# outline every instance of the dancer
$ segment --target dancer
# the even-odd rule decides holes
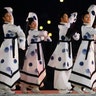
[[[29,26],[27,41],[28,46],[25,57],[23,69],[21,71],[21,90],[23,93],[27,93],[27,88],[31,89],[33,91],[31,92],[38,93],[40,92],[39,87],[45,86],[43,84],[44,79],[46,75],[45,63],[43,53],[41,41],[43,40],[47,41],[51,41],[51,38],[49,38],[47,31],[39,31],[38,28],[38,20],[37,15],[33,12],[29,12],[28,19],[27,17],[28,23],[28,28]]]
[[[84,13],[82,17],[83,25],[81,27],[81,31],[82,39],[77,55],[73,68],[69,81],[75,86],[74,89],[75,90],[80,93],[84,93],[84,90],[80,90],[82,89],[82,87],[87,90],[85,90],[87,92],[94,93],[94,91],[92,89],[96,87],[96,67],[94,57],[94,34],[96,34],[96,28],[94,28],[92,27],[94,20],[96,16],[96,5],[91,5],[88,9],[88,11]]]
[[[67,34],[69,28],[71,28],[71,24],[76,22],[77,16],[77,12],[75,12],[71,14],[70,19],[67,14],[67,13],[62,14],[60,18],[60,24],[58,25],[59,31],[59,41],[56,47],[56,48],[53,53],[48,63],[48,66],[54,68],[55,72],[54,73],[54,88],[58,90],[59,90],[60,93],[66,93],[70,92],[70,91],[72,87],[70,83],[68,82],[71,72],[72,67],[73,65],[72,52],[71,43],[71,39],[69,37],[71,36],[67,37],[69,33]],[[78,40],[79,39],[79,35],[78,33],[74,33],[74,35],[72,35],[74,39]]]
[[[23,31],[20,27],[21,26],[17,26],[13,24],[14,19],[12,14],[12,10],[8,10],[13,8],[9,7],[7,9],[7,7],[3,9],[2,12],[2,18],[3,22],[2,29],[4,35],[4,39],[0,47],[0,55],[1,53],[0,58],[0,93],[7,93],[12,94],[15,92],[11,91],[10,87],[11,89],[17,81],[18,81],[20,77],[20,73],[18,68],[19,64],[17,63],[19,63],[18,58],[18,47],[24,50],[25,50],[25,39],[26,41],[25,35]]]

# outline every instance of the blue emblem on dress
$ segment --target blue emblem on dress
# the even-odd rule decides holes
[[[61,37],[61,40],[65,40],[65,36],[63,34]]]
[[[35,52],[33,51],[31,51],[30,55],[31,53],[31,56],[34,56]]]
[[[61,61],[61,57],[58,57],[58,61]]]
[[[17,60],[15,58],[14,61],[15,65],[17,62]]]
[[[11,67],[7,67],[6,70],[10,72],[11,75],[12,73]]]
[[[67,66],[66,65],[65,61],[63,64],[63,67]]]
[[[4,63],[4,59],[1,59],[1,63]]]
[[[42,61],[40,59],[39,63],[42,64]]]
[[[86,73],[88,73],[89,75],[90,71],[89,69],[88,69],[86,69]]]
[[[24,39],[19,39],[20,42],[24,41],[22,40]]]
[[[80,62],[79,65],[82,66],[84,65],[84,62]]]
[[[91,38],[91,35],[87,32],[84,36],[84,37],[82,38],[87,39]]]
[[[9,48],[7,47],[5,47],[4,51],[7,52],[9,51]]]
[[[62,49],[62,53],[66,52],[65,51],[65,49]]]
[[[29,64],[30,67],[33,65],[31,61]]]
[[[54,56],[51,56],[51,60],[54,60]]]
[[[86,55],[87,49],[83,49],[82,52],[85,56]]]

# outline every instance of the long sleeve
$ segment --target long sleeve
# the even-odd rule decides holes
[[[20,26],[18,26],[18,32],[17,30],[18,38],[19,48],[22,48],[20,49],[25,50],[25,43],[26,45],[25,41],[26,43],[26,38],[24,33]]]
[[[13,34],[17,34],[18,38],[18,42],[19,46],[20,49],[25,50],[25,43],[26,45],[25,41],[26,43],[26,38],[24,33],[20,26],[18,26],[11,24],[5,24],[3,25],[4,29],[3,27],[4,31],[4,35],[6,36],[6,33],[7,35],[10,30]]]

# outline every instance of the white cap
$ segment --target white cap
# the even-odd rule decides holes
[[[28,16],[26,20],[26,22],[28,22],[28,18],[34,18],[35,16],[36,20],[33,21],[36,21],[37,27],[38,29],[38,19],[37,14],[33,12],[29,12]]]
[[[88,11],[88,12],[93,11],[95,11],[96,13],[96,5],[94,4],[93,4],[89,6]]]
[[[5,7],[3,8],[7,10],[7,11],[12,13],[13,11],[14,10],[10,7]]]
[[[96,15],[96,5],[95,4],[91,4],[93,5],[90,5],[87,11],[89,12],[91,20],[90,25],[92,26],[94,22]]]
[[[30,11],[26,20],[27,22],[28,20],[28,18],[33,18],[35,15],[36,20],[38,20],[38,18],[36,14],[37,13],[31,12]]]

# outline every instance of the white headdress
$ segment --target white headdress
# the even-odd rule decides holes
[[[10,13],[14,12],[12,11],[14,10],[10,7],[4,7],[4,9],[5,9]]]
[[[91,4],[93,5],[90,5],[87,11],[88,11],[91,17],[91,21],[90,25],[92,26],[94,22],[96,15],[96,5],[95,4]]]
[[[36,20],[37,28],[38,30],[38,18],[36,14],[37,13],[31,12],[30,11],[26,20],[26,22],[28,22],[28,18],[33,18],[34,20],[35,22]]]

